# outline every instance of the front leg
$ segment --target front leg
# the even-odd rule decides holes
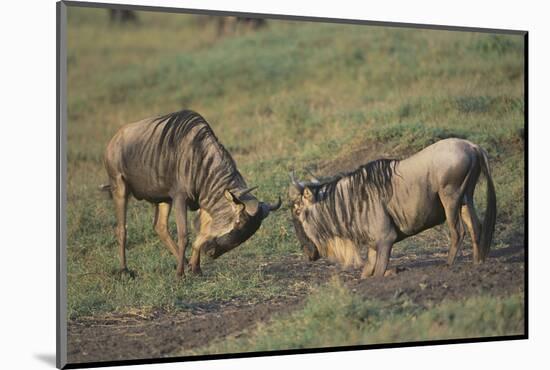
[[[384,276],[389,262],[392,247],[397,239],[397,231],[395,228],[391,218],[384,209],[379,209],[378,212],[372,214],[373,218],[379,222],[371,227],[370,233],[375,241],[374,245],[376,252],[369,252],[369,264],[370,262],[371,253],[376,256],[374,268],[373,276],[380,277]]]
[[[393,245],[393,241],[384,241],[377,244],[377,255],[375,268],[374,273],[374,277],[380,277],[384,276],[388,265],[392,247]]]
[[[205,241],[202,235],[199,235],[193,244],[192,249],[192,253],[191,257],[190,262],[191,271],[195,274],[199,275],[203,275],[200,266],[200,253]]]
[[[178,257],[177,276],[180,277],[185,275],[184,271],[185,259],[185,253],[188,242],[187,221],[187,199],[183,196],[176,196],[174,199],[175,212],[178,238]]]
[[[376,247],[369,247],[368,250],[367,262],[364,267],[361,275],[361,279],[365,279],[371,276],[374,272],[376,264],[377,256],[377,252]]]

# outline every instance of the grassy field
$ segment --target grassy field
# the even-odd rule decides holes
[[[184,280],[175,279],[175,261],[153,231],[153,207],[145,202],[130,201],[128,216],[128,265],[137,275],[133,278],[114,273],[118,266],[114,211],[111,202],[96,189],[107,180],[102,161],[104,146],[122,124],[188,107],[202,114],[234,158],[249,185],[258,185],[258,197],[271,201],[286,193],[290,168],[304,177],[306,167],[322,171],[361,149],[366,161],[385,155],[398,156],[408,154],[444,137],[463,137],[483,146],[489,153],[496,187],[499,209],[493,249],[523,244],[524,226],[524,77],[523,40],[521,36],[276,21],[256,31],[242,30],[218,37],[214,23],[199,22],[196,16],[139,12],[139,25],[110,25],[106,10],[68,8],[68,195],[67,210],[68,246],[68,311],[70,320],[110,312],[128,312],[158,308],[168,311],[185,310],[190,304],[237,300],[253,303],[314,291],[303,311],[257,331],[257,347],[247,342],[224,344],[229,349],[331,345],[324,339],[312,340],[317,325],[335,322],[334,331],[351,331],[359,341],[391,340],[378,301],[359,302],[337,282],[321,289],[308,281],[289,283],[262,272],[262,266],[271,261],[302,254],[286,209],[267,219],[255,236],[237,249],[215,261],[204,260],[202,277],[189,276]],[[414,326],[406,326],[412,309],[387,314],[394,315],[406,338],[442,338],[457,335],[496,335],[517,331],[517,326],[505,322],[523,312],[520,296],[504,298],[478,297],[462,302],[449,302],[418,315]],[[397,244],[396,249],[403,253],[418,253],[448,244],[447,228],[439,227]],[[329,320],[331,313],[315,302],[336,302],[355,312],[343,320]],[[487,317],[470,315],[462,307],[483,306],[503,314],[493,322],[477,325]],[[289,323],[303,329],[305,337],[269,340]],[[430,322],[451,312],[461,319],[433,330]],[[476,200],[484,203],[484,191],[477,191]],[[304,319],[312,315],[321,319],[318,324]]]

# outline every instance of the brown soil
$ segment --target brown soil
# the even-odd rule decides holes
[[[261,322],[265,322],[274,314],[291,312],[302,305],[307,295],[307,288],[296,297],[268,301],[253,305],[233,302],[215,305],[197,305],[184,312],[172,313],[160,311],[129,315],[110,315],[101,317],[83,318],[68,322],[68,358],[70,363],[168,357],[183,350],[201,347],[213,341],[236,334]],[[399,254],[397,249],[389,267],[398,270],[394,276],[359,280],[360,269],[343,271],[330,262],[322,260],[312,263],[296,257],[290,257],[283,261],[277,261],[265,267],[264,272],[294,283],[300,281],[322,284],[336,273],[352,291],[366,298],[385,301],[400,298],[407,298],[418,304],[428,307],[444,300],[453,300],[482,295],[503,296],[524,291],[524,247],[510,247],[493,251],[485,264],[474,266],[467,250],[452,267],[446,267],[443,250],[429,255],[414,257]]]
[[[460,258],[458,262],[450,267],[445,264],[446,258],[440,254],[431,258],[420,260],[409,260],[404,256],[401,261],[394,261],[393,265],[397,272],[395,276],[380,278],[372,278],[367,281],[359,283],[353,290],[366,298],[375,298],[379,300],[388,300],[398,297],[407,297],[415,303],[428,307],[440,303],[444,300],[459,300],[474,296],[493,296],[502,297],[517,293],[523,293],[525,288],[524,279],[524,252],[523,247],[511,247],[500,249],[492,253],[486,263],[479,265],[473,265],[471,255]]]

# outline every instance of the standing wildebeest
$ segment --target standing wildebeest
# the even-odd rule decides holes
[[[177,275],[184,275],[185,251],[187,244],[187,209],[200,210],[194,224],[198,234],[193,244],[190,264],[193,272],[200,273],[200,256],[201,248],[209,256],[216,258],[241,244],[254,234],[268,214],[281,206],[281,200],[275,205],[260,202],[252,195],[231,156],[218,140],[204,118],[195,112],[185,110],[125,125],[113,136],[106,149],[104,162],[111,183],[102,187],[111,192],[116,209],[117,229],[121,267],[123,271],[127,270],[125,253],[126,235],[126,219],[127,201],[130,194],[139,200],[145,199],[155,205],[154,228],[162,241],[178,260]],[[168,219],[172,205],[176,213],[178,245],[172,240],[168,231]]]
[[[405,160],[380,159],[369,163],[348,174],[338,176],[328,181],[304,183],[296,181],[292,174],[289,195],[293,203],[292,215],[297,236],[310,260],[315,260],[321,256],[332,258],[346,265],[358,266],[362,262],[358,248],[364,246],[368,247],[368,260],[360,277],[365,278],[372,275],[381,276],[385,273],[393,244],[410,236],[447,221],[450,231],[451,243],[447,264],[452,264],[464,237],[463,221],[467,227],[472,239],[474,264],[483,262],[488,254],[494,231],[496,212],[496,197],[486,152],[477,145],[462,139],[448,139],[437,142]],[[474,210],[473,195],[481,171],[487,179],[487,206],[482,227]]]

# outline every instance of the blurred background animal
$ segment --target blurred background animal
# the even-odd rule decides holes
[[[138,18],[136,12],[131,10],[123,9],[109,9],[109,18],[112,24],[113,23],[118,23],[122,24],[129,23],[138,23]]]

